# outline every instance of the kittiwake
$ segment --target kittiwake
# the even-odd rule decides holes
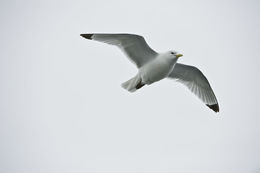
[[[207,79],[199,69],[193,66],[177,63],[178,58],[184,56],[174,51],[168,51],[164,53],[158,53],[149,47],[145,40],[142,36],[133,34],[114,34],[92,33],[88,34],[81,34],[81,36],[85,38],[90,40],[94,40],[117,46],[121,49],[132,62],[135,63],[138,69],[138,73],[134,77],[127,81],[122,84],[123,88],[131,92],[133,92],[141,88],[145,85],[149,85],[153,83],[161,80],[165,78],[169,78],[174,79],[179,82],[183,84],[200,99],[211,109],[216,112],[219,112],[219,105],[215,95]]]

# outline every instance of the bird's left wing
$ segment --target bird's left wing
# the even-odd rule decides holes
[[[186,65],[178,63],[176,63],[173,70],[169,75],[168,77],[175,79],[180,82],[187,86],[190,91],[191,91],[203,101],[208,107],[216,112],[219,112],[219,107],[218,102],[214,93],[207,79],[199,69],[193,66]]]
[[[148,45],[143,37],[139,35],[127,34],[109,34],[94,33],[90,34],[81,34],[81,36],[87,39],[94,40],[117,46],[130,58],[130,60],[136,64],[138,68],[139,68],[148,62],[156,57],[157,53],[152,49]]]

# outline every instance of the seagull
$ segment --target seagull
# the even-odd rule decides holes
[[[179,82],[183,84],[211,109],[216,112],[219,112],[219,105],[216,97],[207,79],[199,69],[193,66],[177,63],[178,59],[183,56],[175,51],[168,51],[164,53],[158,53],[149,47],[145,40],[142,36],[133,34],[116,34],[94,33],[90,33],[86,34],[80,34],[80,36],[90,40],[94,40],[117,46],[121,49],[132,62],[136,65],[138,69],[138,73],[134,77],[127,81],[122,84],[122,87],[130,92],[134,92],[139,89],[146,85],[149,85],[155,82],[157,82],[165,78],[175,79],[178,83]]]

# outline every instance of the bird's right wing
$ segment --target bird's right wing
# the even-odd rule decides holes
[[[90,34],[81,34],[81,36],[87,39],[94,40],[102,42],[109,44],[118,46],[137,66],[139,68],[148,62],[156,57],[157,53],[152,49],[151,49],[142,36],[130,34],[97,34],[94,33]]]
[[[208,107],[216,112],[219,112],[219,107],[218,102],[214,93],[207,79],[199,69],[193,66],[185,65],[184,64],[176,63],[173,70],[169,75],[168,77],[175,79],[185,85],[192,92],[202,100]]]

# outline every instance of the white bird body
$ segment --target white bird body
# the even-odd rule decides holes
[[[135,63],[139,70],[136,76],[127,81],[122,84],[122,87],[131,92],[135,92],[137,90],[141,88],[145,85],[149,85],[153,83],[161,80],[165,78],[169,78],[174,79],[179,82],[183,84],[192,92],[202,100],[208,107],[216,112],[219,112],[219,106],[215,95],[207,79],[199,69],[193,66],[186,65],[177,63],[178,58],[182,56],[182,54],[178,54],[175,52],[169,51],[165,53],[158,53],[151,49],[142,36],[130,34],[81,34],[81,36],[87,39],[99,41],[109,44],[115,45],[119,47],[126,55],[131,61]]]
[[[171,56],[170,57],[168,51],[167,53],[159,54],[158,54],[156,58],[152,60],[140,68],[138,73],[140,76],[142,80],[142,83],[149,85],[151,84],[167,77],[173,69],[174,66],[177,61],[178,58]]]

